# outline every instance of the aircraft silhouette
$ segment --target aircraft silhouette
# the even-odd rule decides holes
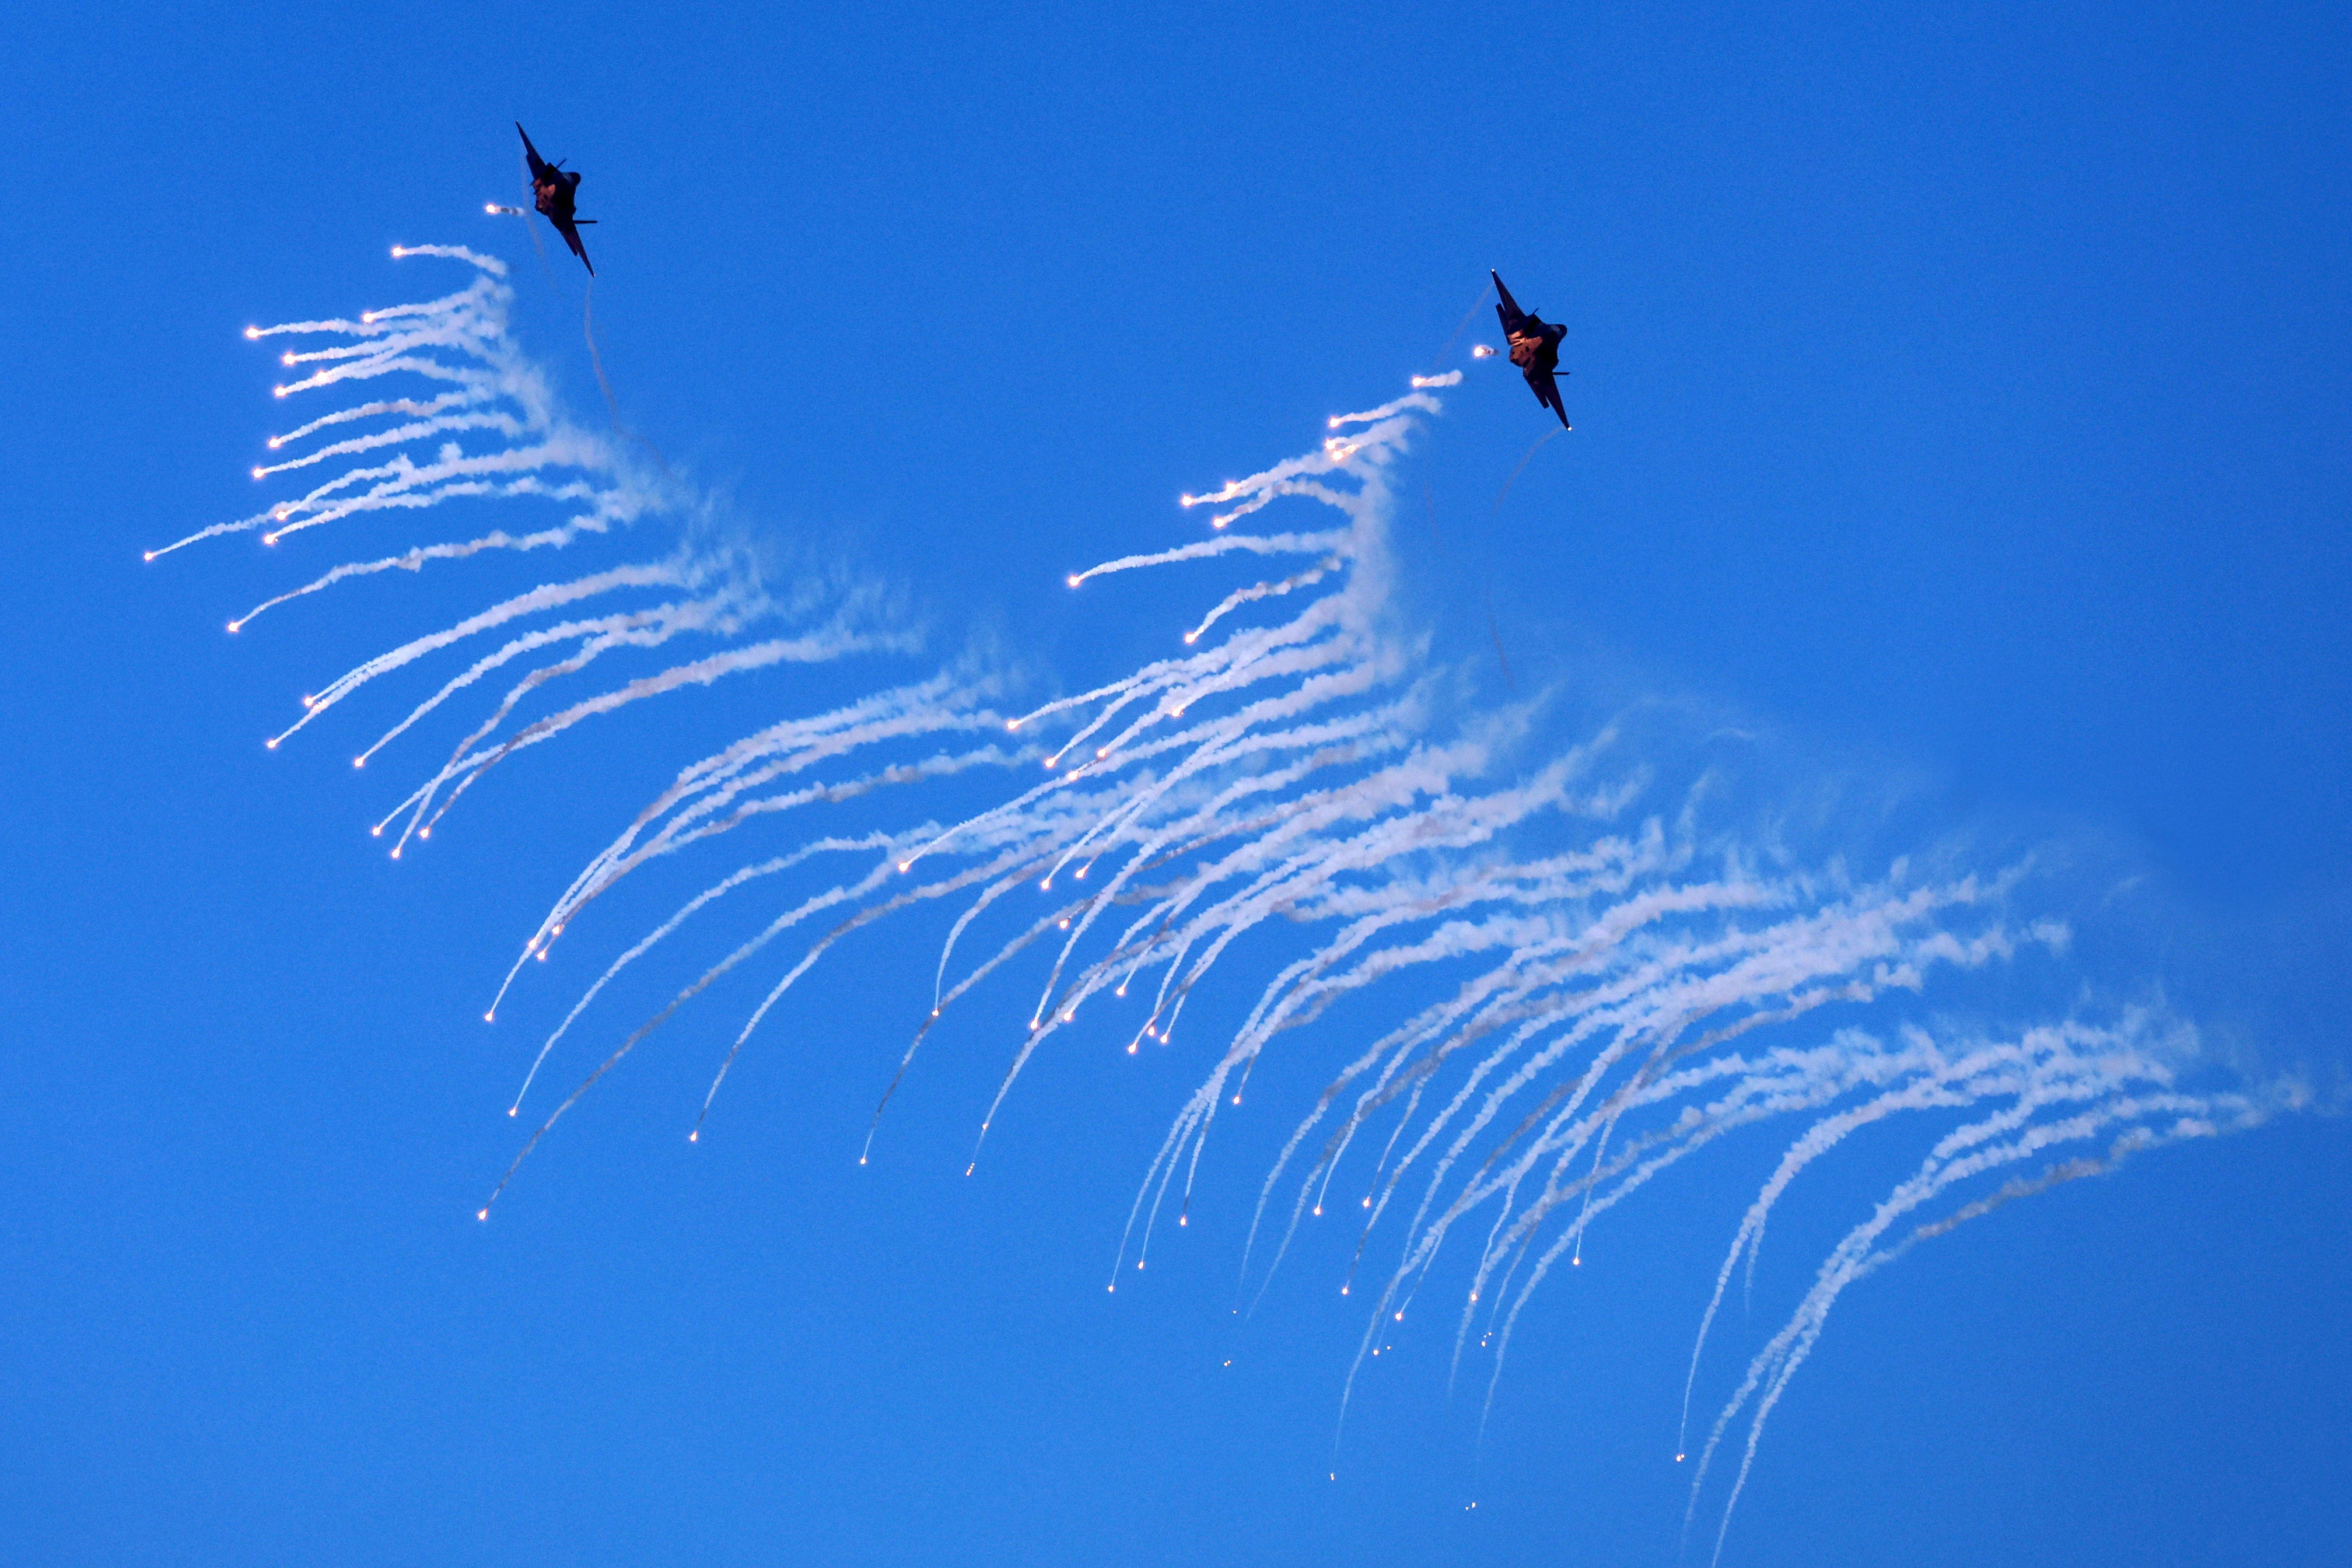
[[[1509,347],[1509,359],[1520,368],[1538,402],[1556,413],[1563,428],[1570,428],[1555,379],[1559,358],[1559,346],[1565,334],[1565,326],[1543,322],[1535,313],[1521,310],[1496,272],[1489,271],[1499,297],[1496,311]]]
[[[596,221],[577,218],[574,215],[577,188],[583,175],[576,172],[568,172],[542,159],[517,121],[530,167],[536,208],[551,221],[593,276],[594,271],[577,232],[577,225]]]

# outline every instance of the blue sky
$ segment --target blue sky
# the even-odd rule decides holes
[[[586,424],[602,403],[579,338],[580,279],[480,208],[517,195],[510,121],[585,173],[599,340],[625,413],[736,529],[793,565],[885,584],[940,653],[978,645],[1049,689],[1133,668],[1190,594],[1067,595],[1063,573],[1194,536],[1173,498],[1292,455],[1431,364],[1490,266],[1569,331],[1568,435],[1494,499],[1543,424],[1507,369],[1475,365],[1402,472],[1397,606],[1498,701],[1487,626],[1564,746],[1601,714],[1660,698],[1769,737],[1773,788],[1902,809],[1828,826],[1832,844],[2039,845],[2080,933],[2066,984],[2163,997],[2249,1071],[2339,1081],[2352,956],[2347,414],[2347,19],[2331,7],[1844,10],[1122,8],[783,16],[770,11],[289,9],[201,19],[164,8],[20,21],[7,71],[6,495],[8,1016],[0,1534],[16,1562],[1669,1563],[1685,1496],[1668,1453],[1689,1332],[1765,1145],[1597,1234],[1611,1276],[1539,1297],[1486,1430],[1416,1344],[1359,1394],[1332,1473],[1332,1424],[1361,1321],[1329,1289],[1339,1253],[1295,1263],[1246,1324],[1231,1311],[1239,1226],[1280,1127],[1235,1131],[1186,1244],[1113,1302],[1099,1289],[1137,1178],[1201,1064],[1171,1057],[1115,1083],[1077,1054],[1043,1064],[974,1182],[960,1174],[1003,1051],[978,1036],[936,1055],[894,1106],[884,1161],[853,1163],[932,935],[878,942],[748,1058],[717,1135],[685,1152],[720,1020],[584,1101],[488,1227],[469,1216],[519,1142],[503,1109],[537,1039],[476,1017],[549,897],[692,750],[877,679],[864,667],[730,691],[623,724],[483,787],[428,852],[389,864],[364,836],[391,783],[346,761],[382,710],[267,754],[302,690],[478,601],[478,581],[401,577],[229,640],[220,623],[285,583],[246,539],[140,566],[141,550],[249,510],[278,368],[239,329],[425,296],[394,243],[468,243],[513,262],[518,335]],[[2000,1212],[1855,1288],[1769,1434],[1726,1562],[2331,1562],[2347,1522],[2347,1187],[2341,1121],[2315,1116],[2169,1151]],[[1759,1294],[1798,1282],[1846,1219],[1832,1204],[1790,1219]],[[1830,1194],[1867,1205],[1882,1152]],[[1314,1058],[1269,1088],[1311,1099]]]

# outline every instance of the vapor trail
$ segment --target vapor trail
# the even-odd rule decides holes
[[[1543,701],[1493,706],[1399,619],[1391,594],[1391,480],[1461,375],[1446,372],[1370,409],[1331,416],[1314,448],[1180,503],[1208,510],[1206,534],[1112,556],[1063,581],[1115,594],[1138,571],[1202,584],[1181,649],[1070,692],[1030,696],[989,660],[876,680],[855,700],[782,714],[689,763],[553,893],[489,1001],[492,1016],[593,906],[617,921],[636,873],[681,855],[732,852],[599,969],[538,1046],[509,1114],[562,1048],[608,1030],[490,1194],[493,1204],[565,1111],[646,1041],[748,976],[754,988],[716,1037],[696,1139],[740,1053],[815,965],[872,926],[931,920],[938,951],[875,1122],[940,1028],[1001,1042],[1005,1066],[975,1130],[974,1162],[1038,1051],[1095,1039],[1127,1056],[1201,1037],[1202,1074],[1147,1158],[1110,1264],[1143,1268],[1170,1202],[1185,1226],[1219,1116],[1239,1112],[1261,1058],[1318,1051],[1331,1063],[1260,1181],[1240,1265],[1260,1289],[1332,1210],[1349,1219],[1338,1289],[1370,1303],[1340,1407],[1428,1289],[1452,1321],[1453,1366],[1486,1350],[1488,1405],[1527,1307],[1607,1218],[1709,1195],[1660,1180],[1746,1129],[1785,1127],[1696,1318],[1680,1423],[1687,1434],[1730,1281],[1801,1184],[1843,1202],[1827,1171],[1855,1134],[1916,1137],[1920,1163],[1853,1225],[1718,1405],[1693,1473],[1692,1520],[1718,1453],[1746,1418],[1739,1466],[1722,1491],[1718,1555],[1767,1421],[1844,1291],[1924,1239],[2157,1145],[2250,1127],[2298,1098],[2217,1081],[2189,1026],[2158,1008],[2076,1001],[2003,1018],[2002,988],[2095,996],[2066,970],[2069,928],[2033,907],[2031,858],[1983,868],[1794,846],[1775,803],[1744,808],[1727,793],[1739,759],[1632,713],[1566,749],[1548,740]],[[646,560],[594,563],[402,639],[323,686],[272,746],[380,684],[450,659],[356,763],[469,700],[486,708],[378,825],[421,837],[499,762],[621,709],[766,669],[918,649],[887,597],[827,578],[773,583],[751,550],[711,543],[692,495],[571,424],[507,331],[504,265],[457,247],[407,247],[477,268],[468,287],[421,304],[248,331],[298,340],[279,396],[365,387],[368,400],[307,418],[269,449],[327,438],[255,471],[309,487],[256,516],[203,530],[152,554],[238,531],[286,546],[334,522],[470,503],[553,508],[561,516],[318,567],[234,623],[381,572],[575,547],[647,519],[670,525]],[[668,1000],[625,1029],[609,1024],[611,987],[736,918],[745,926],[662,984]],[[658,665],[581,690],[590,669],[634,658]],[[1279,506],[1283,526],[1255,533],[1234,525]]]
[[[506,264],[462,247],[396,247],[393,255],[460,261],[475,271],[470,284],[437,298],[337,317],[247,328],[248,340],[294,339],[279,362],[302,374],[273,389],[278,397],[310,396],[366,384],[372,396],[311,416],[267,443],[280,458],[253,469],[257,481],[310,472],[307,489],[252,516],[204,529],[147,553],[150,560],[206,539],[257,531],[268,545],[289,548],[311,531],[372,513],[434,513],[454,505],[536,506],[554,514],[534,528],[493,528],[334,564],[268,598],[227,624],[237,632],[263,615],[357,580],[502,555],[565,551],[652,518],[674,529],[656,559],[604,564],[520,591],[363,660],[304,699],[302,713],[266,742],[274,749],[364,690],[495,632],[501,641],[449,675],[352,760],[358,767],[496,672],[533,655],[541,656],[374,831],[407,814],[391,853],[424,835],[488,768],[584,721],[656,697],[761,670],[913,647],[918,639],[872,591],[816,575],[772,590],[756,550],[715,537],[704,504],[666,475],[648,474],[605,439],[566,420],[545,376],[511,337]],[[684,636],[713,640],[719,650],[643,675],[530,719],[525,706],[609,659],[657,652]],[[786,622],[786,635],[743,642],[761,623]]]
[[[805,721],[692,766],[545,916],[532,943],[546,942],[639,860],[641,838],[666,853],[745,821],[736,781],[831,763],[812,743],[838,731],[842,752],[951,730],[1058,731],[1027,755],[1047,776],[942,828],[906,828],[863,874],[814,892],[691,984],[622,1048],[820,910],[843,913],[770,988],[719,1060],[710,1094],[778,1000],[844,938],[923,902],[963,900],[943,942],[934,998],[882,1103],[944,1016],[1029,953],[1045,950],[1004,1074],[978,1126],[983,1142],[1034,1053],[1156,973],[1119,1035],[1127,1052],[1170,1042],[1189,1002],[1255,945],[1266,975],[1147,1163],[1115,1262],[1142,1268],[1167,1204],[1191,1198],[1217,1115],[1241,1104],[1250,1069],[1264,1052],[1375,991],[1424,998],[1343,1066],[1283,1148],[1261,1191],[1247,1253],[1286,1173],[1297,1183],[1274,1260],[1280,1262],[1364,1132],[1381,1128],[1380,1156],[1362,1180],[1358,1260],[1401,1198],[1409,1200],[1348,1384],[1383,1347],[1462,1224],[1478,1218],[1454,1331],[1455,1362],[1475,1342],[1494,1351],[1488,1399],[1527,1304],[1604,1215],[1734,1130],[1796,1119],[1804,1123],[1740,1226],[1699,1323],[1693,1390],[1726,1283],[1792,1183],[1858,1129],[1897,1116],[1986,1115],[2011,1139],[1961,1160],[1939,1156],[1851,1240],[1727,1405],[1696,1474],[1702,1487],[1725,1424],[1751,1408],[1750,1447],[1841,1291],[1893,1256],[1869,1247],[1891,1215],[2095,1129],[2127,1128],[2120,1151],[2259,1121],[2273,1100],[2142,1089],[2172,1075],[2137,1022],[2079,1018],[2025,1027],[2026,1045],[1973,1044],[1904,1021],[1892,1044],[1853,1022],[1972,973],[2063,957],[2066,927],[2012,906],[2030,865],[1921,879],[1900,860],[1879,880],[1759,856],[1737,821],[1708,822],[1712,770],[1675,795],[1616,730],[1544,764],[1525,763],[1532,708],[1444,724],[1427,676],[1397,656],[1384,616],[1391,470],[1437,400],[1421,387],[1387,405],[1336,417],[1320,448],[1196,497],[1218,531],[1281,500],[1327,509],[1336,525],[1213,537],[1118,557],[1067,576],[1073,588],[1133,571],[1205,571],[1252,559],[1312,558],[1306,570],[1223,589],[1184,639],[1187,652],[1004,720],[939,684],[825,721]],[[735,871],[623,956],[630,963],[720,891],[796,867],[835,839]],[[2023,1194],[2013,1183],[1917,1231],[1911,1245]],[[977,962],[957,959],[969,935],[1009,914],[1012,923]],[[2029,1056],[2065,1096],[2036,1092],[2018,1076]],[[1304,598],[1289,619],[1244,623],[1246,613]],[[1566,835],[1572,847],[1528,858],[1520,844]],[[784,813],[820,798],[806,784],[774,803]],[[1318,1154],[1300,1164],[1314,1129],[1338,1116]],[[1726,1529],[1746,1470],[1723,1500]]]

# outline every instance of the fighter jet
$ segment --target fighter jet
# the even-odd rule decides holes
[[[593,276],[594,271],[577,232],[577,225],[597,221],[579,219],[573,216],[577,188],[583,177],[580,173],[563,171],[559,164],[542,160],[518,121],[530,169],[537,210],[550,220]]]
[[[1496,310],[1509,345],[1509,359],[1519,367],[1538,402],[1557,414],[1563,428],[1570,428],[1555,379],[1559,358],[1559,345],[1566,331],[1565,326],[1543,322],[1535,313],[1521,311],[1497,273],[1489,271],[1499,297]]]

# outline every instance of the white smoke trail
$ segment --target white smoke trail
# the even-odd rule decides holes
[[[1128,1049],[1168,1038],[1188,998],[1234,946],[1275,919],[1330,932],[1322,944],[1277,966],[1148,1165],[1127,1230],[1139,1268],[1167,1198],[1189,1199],[1218,1109],[1237,1104],[1257,1056],[1344,1000],[1412,973],[1457,974],[1454,996],[1426,1005],[1343,1068],[1282,1152],[1261,1193],[1260,1214],[1316,1124],[1349,1100],[1353,1107],[1302,1175],[1276,1261],[1303,1218],[1320,1215],[1340,1160],[1380,1116],[1392,1122],[1364,1184],[1357,1256],[1416,1171],[1419,1191],[1349,1378],[1378,1353],[1461,1220],[1485,1213],[1454,1329],[1457,1363],[1490,1302],[1488,1399],[1525,1308],[1561,1258],[1579,1263],[1588,1228],[1668,1168],[1742,1127],[1811,1116],[1736,1236],[1691,1359],[1694,1388],[1724,1283],[1790,1183],[1855,1130],[1895,1115],[1984,1114],[2009,1137],[1960,1159],[1948,1133],[1927,1170],[1855,1232],[1727,1405],[1695,1476],[1695,1504],[1726,1425],[1751,1409],[1748,1455],[1842,1290],[1907,1247],[2022,1194],[2095,1168],[2078,1157],[1969,1201],[1894,1247],[1879,1245],[1885,1227],[1932,1197],[2095,1133],[2111,1142],[2095,1169],[2157,1143],[2252,1125],[2294,1097],[2171,1088],[2196,1060],[2177,1025],[2158,1042],[2146,1014],[2024,1026],[2020,1045],[1971,1045],[1905,1022],[1889,1047],[1869,1030],[1820,1022],[1827,1009],[1856,1013],[1967,973],[2064,952],[2063,923],[2008,913],[2029,868],[1918,882],[1899,860],[1883,881],[1856,883],[1839,868],[1768,868],[1731,830],[1701,828],[1709,778],[1641,815],[1656,783],[1613,733],[1514,784],[1480,785],[1508,742],[1499,732],[1437,740],[1426,694],[1397,673],[1378,629],[1390,467],[1433,399],[1423,394],[1333,423],[1370,428],[1205,496],[1221,528],[1288,496],[1338,510],[1340,529],[1240,535],[1114,559],[1069,581],[1250,555],[1318,557],[1307,571],[1229,590],[1186,637],[1192,647],[1234,611],[1338,582],[1296,615],[1010,721],[1016,732],[1052,719],[1074,729],[1043,761],[1055,776],[929,839],[898,870],[937,854],[987,862],[895,901],[962,891],[971,902],[949,936],[932,1018],[1026,948],[1058,942],[1010,1069],[981,1123],[984,1135],[1029,1057],[1099,994],[1120,999],[1147,970],[1162,973]],[[951,984],[945,971],[971,922],[1033,878],[1043,892],[1109,859],[1099,887],[1015,928],[997,951]],[[1589,825],[1582,847],[1520,861],[1508,844],[1541,822]],[[1723,1503],[1717,1550],[1747,1478],[1746,1460]],[[2040,1079],[2070,1086],[2056,1097],[2019,1077],[2028,1060]],[[762,1002],[754,1025],[825,943]]]
[[[253,469],[257,481],[341,463],[299,494],[252,517],[207,528],[147,553],[149,560],[226,533],[259,531],[270,546],[367,512],[429,511],[465,500],[553,505],[558,518],[530,530],[497,529],[338,564],[261,602],[227,625],[239,632],[265,613],[351,581],[397,569],[412,573],[488,555],[562,550],[651,517],[673,518],[687,541],[666,543],[661,558],[608,565],[528,589],[364,660],[304,699],[302,714],[266,742],[272,750],[370,687],[494,632],[505,640],[450,676],[352,759],[355,768],[494,673],[533,655],[542,656],[373,831],[408,816],[391,850],[395,858],[494,764],[584,721],[653,697],[764,669],[915,646],[875,592],[814,576],[772,593],[751,552],[709,543],[694,499],[667,477],[647,474],[604,438],[565,420],[545,376],[510,335],[505,263],[459,246],[396,247],[393,255],[459,260],[475,270],[468,286],[436,299],[334,318],[247,328],[247,339],[297,339],[279,361],[307,374],[273,390],[280,398],[362,383],[423,381],[430,394],[382,395],[316,416],[267,443],[294,454]],[[719,643],[719,651],[626,681],[499,733],[533,697],[612,657],[661,649],[684,636]],[[782,619],[800,629],[745,645],[740,639],[761,623]],[[596,612],[548,619],[592,604]]]
[[[1577,1267],[1593,1224],[1734,1131],[1778,1122],[1799,1128],[1738,1224],[1696,1327],[1682,1415],[1685,1429],[1727,1286],[1793,1185],[1865,1127],[1925,1128],[1924,1163],[1846,1237],[1720,1408],[1694,1471],[1692,1510],[1732,1425],[1749,1423],[1717,1531],[1718,1554],[1767,1419],[1844,1290],[1924,1238],[2157,1144],[2252,1126],[2294,1095],[2207,1089],[2190,1030],[2156,1011],[2082,1008],[2047,1019],[1962,1027],[1914,1010],[1987,973],[2056,966],[2067,929],[2021,909],[2032,864],[1860,876],[1834,854],[1811,866],[1720,803],[1720,769],[1689,769],[1629,723],[1546,760],[1537,704],[1480,710],[1392,625],[1387,534],[1394,469],[1457,372],[1375,408],[1331,417],[1319,447],[1181,502],[1211,508],[1209,538],[1118,556],[1066,578],[1072,589],[1136,571],[1213,574],[1264,561],[1275,574],[1213,588],[1177,655],[1007,717],[1003,679],[986,668],[953,668],[815,715],[784,718],[685,767],[552,900],[490,1001],[495,1016],[529,966],[638,869],[743,830],[779,832],[797,813],[861,802],[880,822],[762,846],[619,952],[543,1037],[511,1108],[623,972],[650,962],[706,911],[776,893],[768,916],[603,1055],[524,1143],[490,1201],[573,1103],[692,1001],[796,939],[719,1056],[690,1137],[761,1024],[828,952],[865,927],[939,905],[945,921],[930,999],[876,1110],[877,1121],[933,1029],[1000,976],[1034,963],[1002,1081],[978,1122],[983,1141],[1037,1050],[1147,984],[1120,1028],[1127,1052],[1170,1042],[1192,1002],[1232,1012],[1220,1048],[1147,1162],[1112,1266],[1142,1268],[1170,1198],[1184,1226],[1217,1115],[1240,1104],[1259,1058],[1339,1018],[1371,1018],[1263,1178],[1242,1261],[1270,1277],[1344,1180],[1360,1220],[1343,1293],[1381,1234],[1394,1231],[1340,1406],[1468,1224],[1453,1359],[1490,1348],[1489,1402],[1523,1311],[1562,1259]],[[335,437],[261,473],[356,462],[268,512],[181,540],[256,529],[274,542],[369,510],[425,510],[458,497],[535,498],[578,509],[554,528],[488,533],[339,565],[243,617],[362,575],[503,551],[551,549],[687,503],[568,424],[506,335],[502,268],[453,248],[418,248],[478,267],[472,287],[426,304],[252,331],[323,340],[286,394],[407,374],[443,389],[317,416],[271,445]],[[325,688],[280,740],[376,682],[495,630],[503,637],[423,696],[358,763],[508,666],[541,657],[383,822],[420,836],[497,762],[624,705],[761,668],[913,647],[877,605],[841,592],[767,592],[743,561],[703,549],[539,585],[361,664]],[[534,693],[599,661],[694,634],[726,645],[505,728]],[[1275,504],[1328,509],[1280,531],[1229,531]],[[1033,782],[975,801],[976,776],[1020,768]],[[792,635],[742,640],[766,616],[795,621]]]
[[[2028,1030],[2026,1046],[1948,1046],[1910,1023],[1890,1048],[1867,1030],[1818,1023],[1825,1009],[1860,1010],[2067,942],[2063,924],[2008,913],[2027,868],[1916,881],[1901,862],[1879,883],[1762,862],[1730,832],[1700,827],[1710,778],[1643,813],[1658,783],[1613,731],[1514,783],[1487,784],[1527,717],[1442,739],[1424,679],[1406,677],[1381,632],[1389,471],[1434,398],[1422,392],[1332,424],[1366,428],[1186,503],[1216,505],[1219,529],[1287,497],[1335,509],[1340,527],[1241,535],[1116,558],[1067,581],[1255,557],[1314,557],[1307,571],[1227,590],[1186,637],[1187,654],[1003,721],[1015,733],[1064,725],[1035,786],[949,827],[855,842],[824,838],[732,873],[622,956],[616,971],[721,893],[831,851],[883,851],[864,874],[812,893],[693,983],[590,1076],[591,1083],[687,1001],[822,910],[851,911],[778,979],[723,1054],[711,1090],[779,998],[849,931],[919,902],[961,896],[920,1043],[950,1006],[1033,947],[1053,943],[1013,1062],[980,1124],[984,1138],[1030,1058],[1096,998],[1120,999],[1148,970],[1160,973],[1127,1047],[1169,1039],[1192,994],[1269,921],[1328,934],[1277,966],[1147,1165],[1118,1257],[1141,1268],[1167,1199],[1190,1199],[1215,1115],[1240,1101],[1251,1066],[1276,1041],[1360,994],[1452,973],[1454,993],[1418,1010],[1343,1067],[1286,1144],[1261,1192],[1258,1221],[1317,1124],[1352,1103],[1303,1175],[1275,1260],[1324,1203],[1342,1158],[1380,1118],[1392,1122],[1363,1187],[1358,1258],[1409,1179],[1419,1183],[1349,1383],[1381,1349],[1462,1220],[1486,1213],[1454,1333],[1457,1363],[1491,1302],[1489,1399],[1522,1310],[1561,1258],[1577,1263],[1588,1228],[1665,1170],[1738,1128],[1812,1114],[1740,1227],[1693,1353],[1693,1387],[1723,1286],[1789,1184],[1853,1131],[1901,1112],[1970,1114],[2011,1100],[2009,1142],[1958,1159],[1946,1152],[1851,1240],[1727,1406],[1697,1471],[1700,1485],[1725,1424],[1753,1406],[1750,1446],[1841,1290],[1893,1256],[1874,1244],[1895,1214],[2094,1129],[2128,1129],[2118,1152],[2258,1121],[2272,1102],[2246,1095],[2144,1091],[2175,1076],[2126,1025],[2075,1019]],[[932,687],[821,722],[801,721],[691,767],[543,918],[536,948],[637,864],[747,821],[739,796],[766,780],[871,745],[994,723],[970,698]],[[965,936],[1029,883],[1048,895],[1066,873],[1081,884],[1106,861],[1108,874],[1014,925],[987,956],[950,976]],[[1237,612],[1322,586],[1290,619],[1202,639]],[[1582,835],[1580,847],[1517,860],[1511,844],[1535,830]],[[2015,1184],[1918,1231],[1915,1242],[2007,1201]],[[2066,1097],[2037,1092],[2018,1075],[2029,1056]],[[936,857],[959,868],[883,894]],[[805,784],[764,804],[789,811],[824,793]]]

